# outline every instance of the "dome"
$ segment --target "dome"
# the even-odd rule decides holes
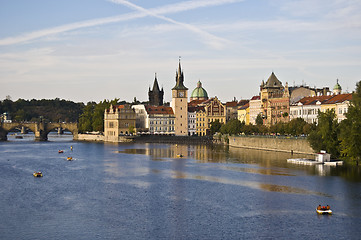
[[[338,82],[338,78],[337,81],[337,82],[333,89],[333,93],[337,95],[337,94],[341,94],[342,88]]]
[[[204,98],[204,100],[208,99],[208,95],[206,90],[202,87],[202,83],[199,81],[198,80],[197,86],[192,92],[191,96],[191,100],[195,100],[198,99],[203,100]]]
[[[334,90],[342,90],[342,88],[338,82],[338,79],[337,82],[333,89]]]

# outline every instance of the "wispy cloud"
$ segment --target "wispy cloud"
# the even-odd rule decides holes
[[[59,26],[26,33],[17,36],[0,39],[0,46],[10,45],[22,43],[30,41],[36,39],[52,35],[83,28],[92,27],[106,24],[119,22],[128,21],[145,17],[151,13],[155,15],[167,14],[192,10],[200,8],[223,5],[223,4],[227,4],[245,1],[243,0],[210,0],[208,1],[202,0],[198,1],[189,1],[180,3],[172,4],[150,9],[145,11],[140,11],[116,16],[104,18],[95,19],[84,21],[76,22],[71,24],[67,24]],[[186,26],[184,27],[192,28],[192,26]],[[177,22],[176,22],[173,24],[182,24]],[[198,31],[195,28],[194,31]],[[174,21],[169,19],[167,20]]]
[[[132,9],[136,10],[149,16],[152,16],[156,18],[164,20],[167,22],[180,26],[197,34],[201,36],[204,42],[212,47],[217,48],[221,48],[230,41],[227,40],[219,37],[209,33],[201,29],[194,25],[176,21],[172,19],[159,14],[154,11],[148,10],[144,8],[124,0],[111,0],[112,2],[124,5]],[[182,6],[183,8],[186,6]],[[225,1],[220,1],[223,2]]]

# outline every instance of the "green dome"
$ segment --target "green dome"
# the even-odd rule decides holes
[[[208,99],[208,95],[206,90],[202,87],[202,85],[200,81],[198,81],[197,86],[192,92],[191,97],[191,98],[196,99],[202,98],[207,99]]]
[[[333,89],[334,90],[342,90],[342,89],[339,83],[338,84],[338,80],[337,78],[337,82]]]

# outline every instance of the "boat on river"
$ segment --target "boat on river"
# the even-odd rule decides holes
[[[74,159],[71,157],[67,157],[68,162],[69,161],[72,161]]]
[[[39,172],[34,172],[33,175],[35,177],[43,177],[43,175],[41,171],[37,171]]]
[[[325,215],[330,214],[332,214],[332,211],[328,205],[326,206],[328,207],[322,206],[323,207],[319,206],[316,208],[316,212],[319,214],[327,214]]]
[[[58,153],[63,153],[65,151],[61,150],[58,150]]]
[[[177,158],[182,158],[185,157],[181,154],[177,154]]]

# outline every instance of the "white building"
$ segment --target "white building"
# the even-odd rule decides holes
[[[147,118],[149,122],[149,133],[152,134],[170,134],[174,135],[175,133],[175,116],[171,107],[159,106],[145,106],[146,111],[148,116]]]
[[[249,102],[249,118],[250,124],[256,125],[256,119],[259,114],[262,114],[263,111],[260,96],[254,96]]]

